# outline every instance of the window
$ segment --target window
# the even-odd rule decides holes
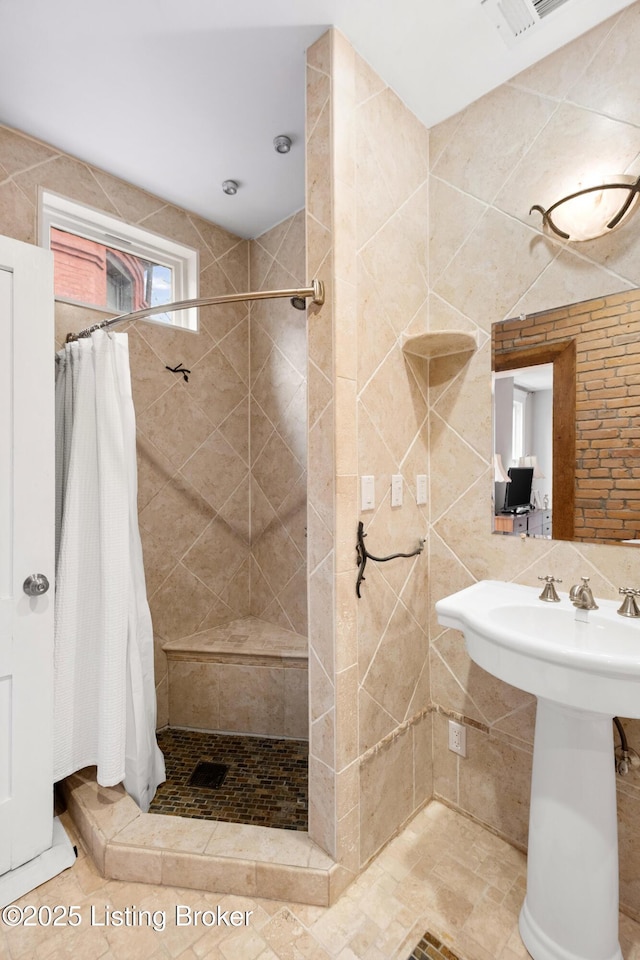
[[[137,287],[133,273],[129,270],[121,257],[117,255],[117,251],[105,247],[106,257],[106,297],[108,307],[121,313],[130,312],[134,309],[133,305],[136,301],[136,310],[149,302],[144,298],[140,303],[135,295]],[[149,266],[154,266],[147,261],[141,261],[144,265],[143,270],[147,270]],[[146,293],[146,284],[139,290]]]
[[[57,299],[101,309],[116,315],[155,306],[161,307],[173,301],[196,298],[198,294],[198,252],[193,249],[47,191],[41,191],[40,244],[52,250],[54,258],[54,294]],[[160,310],[148,320],[194,330],[198,327],[196,307],[172,313]]]
[[[514,388],[512,430],[512,459],[514,464],[518,464],[521,458],[525,456],[525,435],[526,431],[525,422],[527,393],[517,388]]]

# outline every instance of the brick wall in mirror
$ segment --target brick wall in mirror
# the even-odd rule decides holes
[[[640,291],[636,289],[494,324],[492,330],[492,346],[495,486],[493,510],[493,531],[502,535],[532,536],[566,540],[640,546]]]

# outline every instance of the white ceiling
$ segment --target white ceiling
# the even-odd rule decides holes
[[[517,370],[510,370],[493,373],[494,379],[510,378],[514,378],[514,385],[530,392],[535,392],[547,390],[551,390],[553,386],[553,363],[535,365],[534,366],[518,368]]]
[[[478,0],[187,0],[0,0],[0,122],[32,135],[203,216],[246,238],[257,236],[304,205],[304,58],[306,48],[331,25],[336,25],[427,127],[436,124],[578,35],[630,4],[633,0],[570,0],[513,48],[506,46]],[[272,137],[283,132],[292,137],[294,146],[288,155],[276,155]],[[235,178],[242,185],[235,198],[222,194],[221,182]]]

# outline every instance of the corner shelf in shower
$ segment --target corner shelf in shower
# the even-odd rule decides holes
[[[405,353],[427,359],[432,359],[449,355],[474,352],[477,348],[477,339],[475,334],[460,330],[447,330],[445,331],[431,331],[416,335],[405,336],[403,339],[402,348]]]

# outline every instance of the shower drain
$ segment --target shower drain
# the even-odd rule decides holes
[[[214,789],[219,787],[223,784],[229,769],[227,765],[203,761],[198,763],[193,771],[189,780],[189,784],[193,786]]]

